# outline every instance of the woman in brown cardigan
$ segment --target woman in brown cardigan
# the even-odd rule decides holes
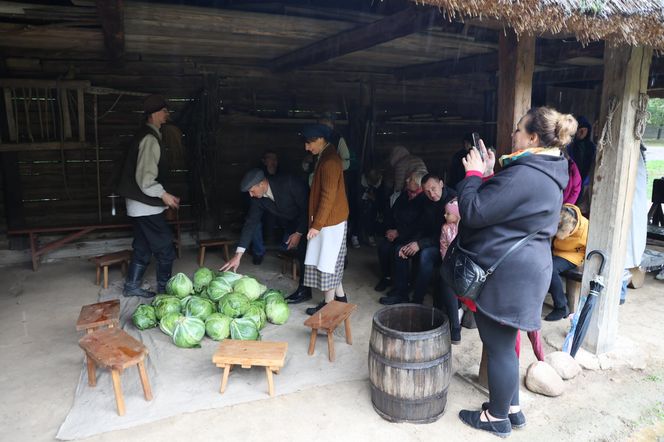
[[[315,313],[327,303],[335,299],[342,302],[347,302],[342,283],[346,250],[346,233],[349,208],[346,196],[341,158],[337,155],[336,148],[329,141],[332,132],[330,128],[321,124],[311,124],[302,129],[302,135],[305,140],[305,150],[318,157],[311,186],[308,209],[309,223],[307,250],[305,261],[304,285],[322,290],[324,294],[324,300],[316,306],[305,310],[310,315]]]

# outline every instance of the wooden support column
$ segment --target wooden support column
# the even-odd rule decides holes
[[[631,213],[639,151],[639,143],[634,134],[636,111],[634,104],[641,93],[646,93],[649,69],[652,57],[652,48],[620,46],[605,49],[604,57],[605,63],[600,121],[600,127],[604,128],[609,117],[610,102],[615,101],[617,105],[611,119],[610,133],[612,142],[598,148],[594,175],[587,251],[602,249],[607,256],[604,272],[606,287],[598,299],[585,342],[584,347],[593,353],[598,354],[610,351],[616,340],[618,325],[619,299],[626,249],[626,242],[631,220]],[[584,266],[582,293],[589,291],[589,282],[599,269],[595,259]]]
[[[535,59],[535,38],[531,36],[517,36],[512,29],[508,29],[505,33],[501,33],[499,43],[499,80],[497,98],[497,122],[496,157],[511,152],[511,134],[518,121],[530,107],[531,103],[532,81]],[[487,364],[487,353],[483,349],[478,380],[483,387],[488,387]]]
[[[532,85],[535,57],[535,37],[523,35],[517,37],[513,29],[508,29],[505,33],[501,33],[499,39],[499,78],[497,104],[497,132],[496,143],[497,157],[511,152],[511,135],[519,120],[531,106]]]

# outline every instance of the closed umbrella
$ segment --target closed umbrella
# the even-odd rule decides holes
[[[598,250],[594,250],[587,255],[586,260],[589,261],[594,255],[598,255],[601,259],[598,274],[590,281],[590,289],[588,294],[582,302],[572,320],[572,325],[563,345],[563,351],[569,351],[571,356],[575,356],[583,341],[587,332],[597,298],[604,288],[603,271],[606,258],[604,253]]]

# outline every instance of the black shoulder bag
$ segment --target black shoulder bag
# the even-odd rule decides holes
[[[487,279],[508,256],[523,246],[540,231],[532,233],[525,237],[515,244],[486,271],[471,258],[471,253],[460,246],[459,238],[451,245],[443,259],[440,272],[443,280],[446,283],[454,290],[457,296],[469,299],[475,301],[478,297]]]

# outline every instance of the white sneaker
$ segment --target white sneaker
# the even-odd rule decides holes
[[[360,248],[360,245],[359,240],[357,236],[352,236],[351,239],[351,243],[353,248]]]

